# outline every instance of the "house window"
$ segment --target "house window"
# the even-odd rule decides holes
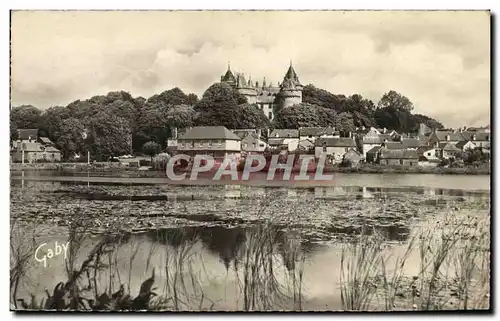
[[[191,143],[191,147],[194,147],[195,146],[195,142],[193,140]]]
[[[428,151],[427,156],[431,156],[431,152],[429,152]]]
[[[312,138],[312,135],[309,135],[308,138]]]
[[[327,152],[327,147],[325,146],[323,146],[323,152]]]
[[[269,112],[268,114],[268,118],[271,119],[272,119],[273,115],[272,112]]]
[[[243,147],[246,148],[247,146],[246,142],[245,144],[244,142]]]
[[[262,103],[260,106],[261,110],[263,110],[264,106]]]
[[[252,144],[253,148],[256,148],[256,143],[254,143]]]
[[[403,159],[400,159],[400,165],[403,165],[404,163]]]

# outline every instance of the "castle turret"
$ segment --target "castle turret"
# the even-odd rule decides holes
[[[280,86],[280,91],[278,95],[279,99],[279,108],[286,108],[293,105],[302,103],[302,91],[303,87],[299,80],[297,75],[292,65],[292,62],[290,62],[290,66],[284,77],[283,81]]]
[[[230,68],[230,64],[228,62],[228,68],[225,74],[226,75],[221,76],[221,82],[229,84],[230,86],[235,87],[236,85],[236,79],[232,72]]]
[[[249,104],[255,104],[257,101],[257,92],[250,83],[251,83],[251,81],[247,82],[243,74],[237,74],[236,83],[236,88],[239,93],[246,97]]]

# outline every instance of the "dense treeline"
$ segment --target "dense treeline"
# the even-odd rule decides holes
[[[230,129],[243,128],[295,128],[307,126],[334,126],[344,133],[352,132],[356,127],[371,126],[384,127],[404,132],[417,132],[420,121],[434,128],[443,128],[441,124],[435,120],[426,116],[412,113],[413,105],[409,99],[394,91],[386,92],[377,105],[358,94],[347,97],[333,94],[310,85],[304,86],[303,103],[277,112],[274,119],[271,123],[258,106],[248,104],[247,99],[227,84],[217,83],[209,87],[200,99],[194,94],[185,94],[180,88],[174,88],[148,98],[134,97],[125,91],[111,92],[104,96],[95,96],[86,100],[77,100],[65,106],[56,106],[43,111],[31,105],[26,105],[13,108],[10,116],[11,140],[17,139],[17,128],[39,128],[39,136],[48,136],[62,152],[65,159],[77,154],[83,154],[89,151],[100,160],[112,156],[144,151],[148,154],[159,148],[147,143],[156,142],[160,149],[164,149],[174,127],[180,128],[201,125],[223,125]]]

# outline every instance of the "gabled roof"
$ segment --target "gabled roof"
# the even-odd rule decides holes
[[[439,144],[439,148],[445,151],[461,151],[455,144],[447,142],[442,142],[440,143]]]
[[[287,80],[291,80],[292,82],[296,84],[300,84],[300,82],[296,73],[292,65],[292,63],[291,62],[289,68],[287,71],[284,77],[284,82]]]
[[[224,76],[222,77],[222,81],[225,82],[234,82],[237,80],[231,71],[229,66],[228,65],[228,69]]]
[[[41,143],[48,144],[53,144],[53,142],[47,137],[39,137],[39,139],[43,142]]]
[[[315,146],[322,147],[320,146],[335,147],[356,147],[355,139],[351,138],[332,138],[322,137],[315,140]]]
[[[447,141],[446,136],[450,135],[450,141],[458,141],[465,140],[464,136],[459,132],[447,131],[435,131],[435,134],[439,141]]]
[[[238,136],[223,126],[197,126],[199,127],[194,127],[190,129],[184,134],[177,139],[181,140],[188,140],[211,139],[236,140],[242,140]]]
[[[324,134],[329,135],[333,135],[335,132],[335,128],[329,127],[301,127],[303,128],[299,128],[299,136],[318,136],[318,137]]]
[[[407,147],[401,142],[390,141],[385,143],[384,142],[385,148],[394,150],[395,149],[406,149]]]
[[[258,135],[255,133],[248,133],[242,140],[242,142],[255,142],[260,140],[262,141],[264,140],[259,139]]]
[[[284,138],[269,138],[268,141],[268,145],[273,146],[285,145],[284,144]]]
[[[32,140],[36,140],[38,135],[38,129],[18,129],[18,139],[21,140],[27,140],[31,137]]]
[[[466,140],[469,140],[474,141],[474,135],[475,137],[475,141],[489,141],[490,139],[491,134],[490,133],[480,132],[466,131],[461,133]]]
[[[296,129],[276,129],[272,131],[269,137],[272,138],[299,138],[299,131]]]
[[[465,148],[463,147],[470,142],[470,143],[474,144],[474,142],[469,140],[465,141],[461,141],[454,145],[458,148],[461,149]]]
[[[379,158],[382,159],[418,159],[418,155],[416,150],[401,149],[395,150],[390,150],[386,148],[381,148]]]
[[[367,150],[367,154],[375,154],[383,147],[379,146],[375,146],[368,151]]]
[[[423,155],[425,152],[436,149],[430,146],[420,146],[417,150],[418,155]]]
[[[311,141],[307,139],[306,139],[299,141],[298,146],[306,148],[310,148],[310,147],[314,146],[314,143]]]
[[[402,144],[407,148],[418,148],[418,147],[423,145],[425,143],[418,139],[412,138],[405,138],[402,140]]]

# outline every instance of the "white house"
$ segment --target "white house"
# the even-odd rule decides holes
[[[177,151],[181,154],[186,154],[191,156],[200,155],[209,155],[215,158],[224,158],[228,156],[234,156],[238,158],[241,156],[241,139],[235,134],[223,126],[201,126],[191,128],[184,134],[178,138]]]
[[[326,155],[327,159],[331,160],[333,164],[342,162],[344,155],[352,148],[356,148],[356,144],[354,138],[318,138],[315,142],[315,157],[319,159],[322,155]]]
[[[288,151],[294,151],[297,149],[299,141],[299,131],[296,129],[276,129],[271,132],[271,133],[268,138],[270,146],[274,141],[278,142],[279,140],[281,145],[286,145],[288,149]]]
[[[336,128],[330,127],[301,127],[303,128],[299,128],[299,140],[302,141],[308,140],[314,143],[316,139],[321,137],[326,138],[339,138],[340,136],[339,132],[334,129]]]

